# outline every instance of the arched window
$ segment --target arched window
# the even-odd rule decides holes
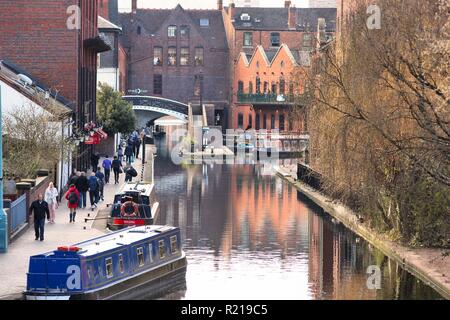
[[[253,94],[253,84],[251,80],[249,83],[249,90],[248,88],[249,92],[247,93],[252,94]]]
[[[283,94],[284,96],[286,88],[286,83],[284,78],[282,76],[280,79],[280,94]]]
[[[244,82],[242,81],[238,81],[238,93],[243,93],[244,89]]]
[[[256,77],[256,93],[259,94],[261,93],[261,82],[260,77]]]
[[[173,25],[169,26],[168,27],[168,36],[169,38],[173,38],[176,37],[177,33],[177,26]]]

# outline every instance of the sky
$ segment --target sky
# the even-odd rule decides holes
[[[174,8],[179,3],[183,8],[190,9],[213,9],[217,8],[217,0],[163,0],[165,1],[157,0],[138,0],[138,8]],[[284,0],[259,0],[259,6],[264,7],[284,7]],[[131,8],[131,0],[119,0],[119,11],[129,11]],[[304,7],[308,5],[308,0],[291,0],[293,5],[297,7]],[[229,0],[223,0],[224,6],[228,5]]]

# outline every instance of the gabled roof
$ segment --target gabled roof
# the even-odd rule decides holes
[[[203,38],[210,43],[212,47],[219,48],[228,48],[224,24],[221,11],[217,10],[198,10],[184,9],[179,5],[174,9],[137,9],[136,13],[121,13],[119,16],[120,24],[126,34],[126,30],[131,30],[132,26],[137,23],[147,34],[156,34],[167,19],[177,10],[181,10],[192,20],[192,24],[196,26],[196,29]],[[209,27],[201,27],[199,21],[204,18],[209,20]]]
[[[260,54],[266,63],[267,66],[271,66],[281,51],[285,51],[290,59],[294,66],[306,66],[302,59],[303,57],[301,53],[297,51],[291,51],[286,44],[282,44],[278,49],[267,49],[265,50],[262,46],[258,45],[255,49],[253,53],[249,59],[248,55],[241,51],[238,61],[239,63],[239,59],[243,59],[244,63],[247,67],[251,64],[254,58],[259,54]]]

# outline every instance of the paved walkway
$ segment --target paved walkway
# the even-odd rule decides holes
[[[110,180],[110,184],[105,185],[104,194],[105,200],[99,203],[98,207],[93,213],[90,209],[89,195],[86,209],[77,209],[76,224],[69,223],[69,211],[67,208],[67,200],[63,201],[56,213],[55,224],[46,223],[44,237],[45,235],[45,241],[35,241],[34,228],[32,227],[23,235],[9,246],[8,252],[4,254],[0,254],[0,299],[17,299],[21,298],[21,292],[26,288],[26,276],[30,256],[55,250],[59,246],[67,246],[107,233],[105,220],[105,230],[98,228],[92,228],[94,221],[85,222],[84,218],[88,218],[89,213],[91,218],[96,217],[99,211],[107,210],[106,205],[113,202],[114,195],[123,183],[125,178],[125,174],[121,174],[120,181],[121,183],[117,185],[111,184],[114,180],[114,175],[111,174]],[[141,160],[138,159],[133,165],[140,174],[142,168]]]

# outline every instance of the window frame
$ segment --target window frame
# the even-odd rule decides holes
[[[112,257],[110,257],[105,259],[105,265],[106,277],[109,279],[114,277],[113,265],[113,261]],[[110,269],[108,268],[109,266],[110,268]]]
[[[145,264],[145,259],[143,247],[138,247],[137,249],[136,247],[136,252],[138,260],[138,267],[143,267]],[[142,261],[140,257],[140,255],[142,257]]]
[[[279,32],[271,32],[270,37],[271,48],[272,47],[280,47],[281,43],[281,37]],[[274,37],[276,37],[277,35],[278,41],[278,45],[274,44]]]
[[[238,113],[238,115],[237,124],[238,128],[243,128],[244,124],[244,117],[243,113]]]
[[[149,259],[150,263],[153,263],[153,244],[151,241],[148,246],[149,248]]]
[[[163,78],[162,74],[154,74],[153,77],[153,94],[155,94],[162,95],[163,89]],[[159,84],[160,82],[160,86],[156,86],[157,82],[157,79],[160,79]],[[157,88],[161,89],[157,91],[156,88]]]
[[[167,28],[167,34],[168,38],[177,38],[177,33],[178,29],[176,25],[169,25]],[[171,32],[172,31],[174,32]]]
[[[165,243],[163,239],[161,240],[159,240],[158,243],[159,255],[160,259],[164,259],[166,255],[165,250]],[[163,249],[161,252],[161,248]]]
[[[153,66],[163,66],[164,60],[164,52],[163,47],[159,46],[155,46],[153,49]],[[155,56],[156,50],[160,50],[160,54],[159,59],[160,57],[160,63],[158,64],[155,63],[156,54]]]
[[[190,29],[188,25],[181,25],[180,28],[180,39],[189,40],[190,36]],[[185,30],[186,31],[186,35],[184,36],[183,37],[182,30]]]
[[[179,249],[178,248],[178,240],[177,235],[175,235],[170,237],[170,250],[171,254],[173,254],[178,253]],[[173,245],[175,242],[175,250],[172,249],[174,249]]]
[[[188,47],[181,47],[180,50],[180,66],[189,66],[190,64],[190,48]],[[187,48],[187,59],[186,63],[183,63],[183,58],[186,58],[186,53],[183,57],[183,50],[186,50]]]
[[[204,66],[204,47],[200,46],[196,46],[198,47],[195,47],[194,58],[195,66]],[[201,52],[201,63],[198,62],[198,52]]]
[[[168,57],[167,61],[167,65],[170,66],[177,66],[177,47],[175,46],[170,46],[169,48],[168,46],[167,57]],[[173,48],[175,53],[174,56],[174,62],[172,65],[171,60],[171,53],[170,53]]]
[[[253,32],[244,32],[243,35],[243,46],[246,47],[253,47]],[[249,44],[245,41],[248,40],[249,40]],[[245,37],[248,36],[249,36],[249,39]]]
[[[209,27],[210,25],[210,19],[208,18],[200,18],[199,21],[199,26],[202,27]],[[206,24],[202,24],[202,20],[204,22],[206,21],[207,23]]]
[[[123,254],[119,254],[118,257],[119,271],[122,275],[123,274],[125,270],[124,265],[124,263]]]

